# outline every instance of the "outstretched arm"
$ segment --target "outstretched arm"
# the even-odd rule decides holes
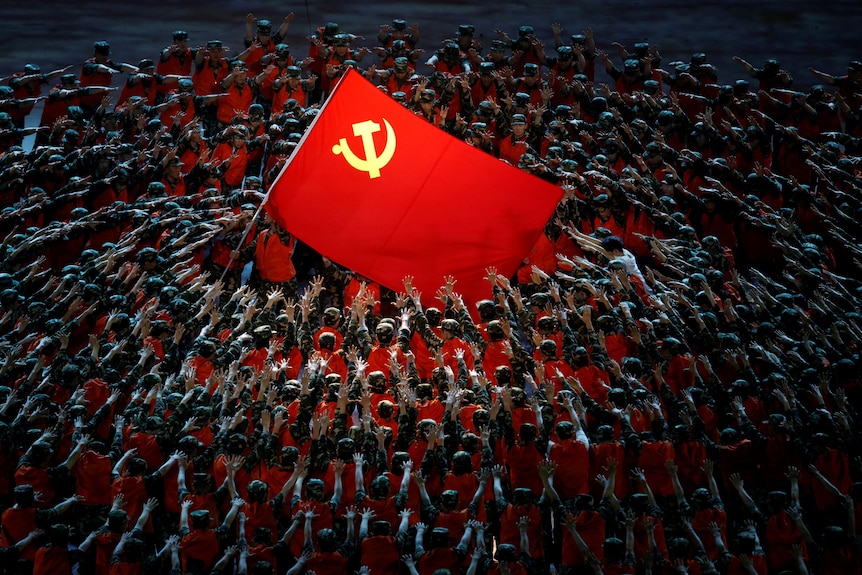
[[[656,501],[653,493],[644,474],[643,470],[639,468],[634,468],[632,472],[636,482],[641,486],[647,496],[650,506],[656,506]]]
[[[736,490],[739,495],[746,510],[751,514],[755,514],[759,513],[759,509],[754,501],[744,488],[744,483],[739,474],[734,472],[729,479],[731,484]]]
[[[711,460],[705,460],[702,468],[707,480],[709,489],[713,498],[719,502],[721,502],[720,492],[714,475],[714,462]]]
[[[665,466],[669,473],[676,497],[678,507],[686,503],[686,497],[678,475],[678,469],[675,462],[671,459],[665,460]]]

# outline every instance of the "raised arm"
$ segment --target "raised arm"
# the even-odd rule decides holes
[[[313,547],[306,547],[303,551],[301,556],[297,560],[293,567],[292,567],[287,571],[286,575],[299,575],[304,572],[305,566],[311,558],[314,552]]]
[[[733,473],[729,479],[731,484],[737,492],[746,510],[751,514],[755,514],[759,513],[759,509],[754,501],[744,488],[744,482],[738,473]]]
[[[151,515],[153,510],[157,507],[159,503],[157,498],[151,498],[142,506],[142,511],[135,525],[134,529],[142,531],[146,525]]]
[[[634,476],[635,480],[642,488],[647,496],[650,506],[657,506],[656,501],[653,493],[650,487],[646,478],[645,474],[642,469],[638,468],[634,468],[632,471],[632,475]]]
[[[491,470],[487,468],[483,468],[477,473],[478,483],[479,483],[476,491],[469,505],[471,509],[478,509],[482,502],[482,500],[486,486],[491,475]]]
[[[712,496],[716,501],[721,502],[720,492],[714,474],[714,462],[711,460],[705,460],[702,469],[706,477],[709,489]]]
[[[683,506],[686,502],[684,490],[679,479],[677,464],[671,459],[665,460],[665,466],[670,476],[671,480],[677,500],[678,507]]]
[[[414,552],[413,559],[417,560],[423,555],[425,551],[424,546],[424,534],[427,527],[424,523],[421,522],[416,524],[416,532],[414,544]]]
[[[300,457],[297,461],[293,471],[291,475],[285,483],[280,493],[286,499],[291,490],[294,490],[298,482],[305,477],[307,473],[308,459],[305,457]]]
[[[334,486],[332,498],[330,500],[329,504],[333,509],[337,508],[341,500],[343,492],[343,488],[342,475],[344,471],[344,463],[338,459],[334,464]]]
[[[231,506],[225,517],[223,521],[222,526],[229,527],[233,524],[240,509],[246,502],[241,498],[237,497],[231,500]]]
[[[185,531],[189,530],[189,510],[193,503],[190,499],[186,499],[188,500],[183,501],[181,505],[180,521],[179,528],[180,531]]]
[[[556,503],[560,501],[560,498],[553,485],[552,478],[557,468],[557,464],[550,460],[542,460],[539,464],[538,468],[539,476],[542,482],[544,491],[546,495],[551,502]]]

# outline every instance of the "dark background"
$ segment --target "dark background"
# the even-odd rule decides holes
[[[236,53],[241,52],[246,13],[250,12],[277,25],[291,10],[297,15],[286,38],[295,55],[305,55],[308,45],[304,37],[328,20],[338,21],[343,31],[365,36],[367,41],[354,44],[372,47],[379,25],[399,17],[420,25],[420,47],[430,53],[444,39],[454,35],[460,23],[474,24],[487,49],[497,27],[514,37],[520,24],[532,25],[549,50],[554,46],[549,26],[554,22],[562,23],[565,36],[592,26],[598,46],[619,61],[611,42],[618,41],[629,47],[639,40],[659,45],[665,67],[674,60],[689,60],[691,53],[702,50],[718,69],[722,84],[745,76],[744,70],[730,59],[737,54],[758,67],[769,57],[778,58],[794,77],[796,87],[805,90],[818,80],[805,70],[809,65],[834,74],[844,74],[849,60],[862,59],[857,25],[862,21],[862,2],[844,0],[825,2],[789,0],[756,2],[732,0],[720,2],[597,0],[558,2],[513,2],[509,1],[451,2],[349,2],[313,1],[297,4],[267,0],[252,2],[213,0],[209,2],[155,1],[149,2],[42,0],[27,2],[1,0],[4,33],[0,38],[0,77],[20,70],[27,61],[38,64],[46,71],[72,64],[77,74],[82,61],[91,56],[94,40],[109,40],[115,60],[136,64],[142,58],[156,58],[161,48],[170,43],[173,29],[186,29],[189,34],[192,47],[219,38]],[[603,70],[598,72],[596,81],[609,81]],[[365,65],[376,61],[376,55],[367,55]]]

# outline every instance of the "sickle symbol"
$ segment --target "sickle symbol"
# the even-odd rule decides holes
[[[333,146],[332,151],[335,155],[342,155],[348,163],[355,169],[367,172],[371,179],[380,177],[380,170],[387,165],[394,155],[396,144],[396,139],[394,131],[389,122],[384,117],[383,122],[386,128],[387,139],[382,153],[378,156],[374,145],[373,134],[380,131],[380,125],[370,120],[363,121],[352,125],[354,134],[362,139],[364,155],[364,160],[355,155],[347,142],[346,138],[341,138],[338,144]]]

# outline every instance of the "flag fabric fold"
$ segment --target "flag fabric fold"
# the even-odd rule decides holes
[[[562,195],[562,189],[500,161],[444,132],[381,92],[358,73],[350,69],[330,95],[270,190],[264,207],[279,224],[322,255],[389,288],[400,291],[404,275],[414,276],[413,286],[424,294],[427,303],[449,274],[457,280],[456,291],[472,302],[491,296],[484,270],[490,265],[510,278],[536,241]]]

